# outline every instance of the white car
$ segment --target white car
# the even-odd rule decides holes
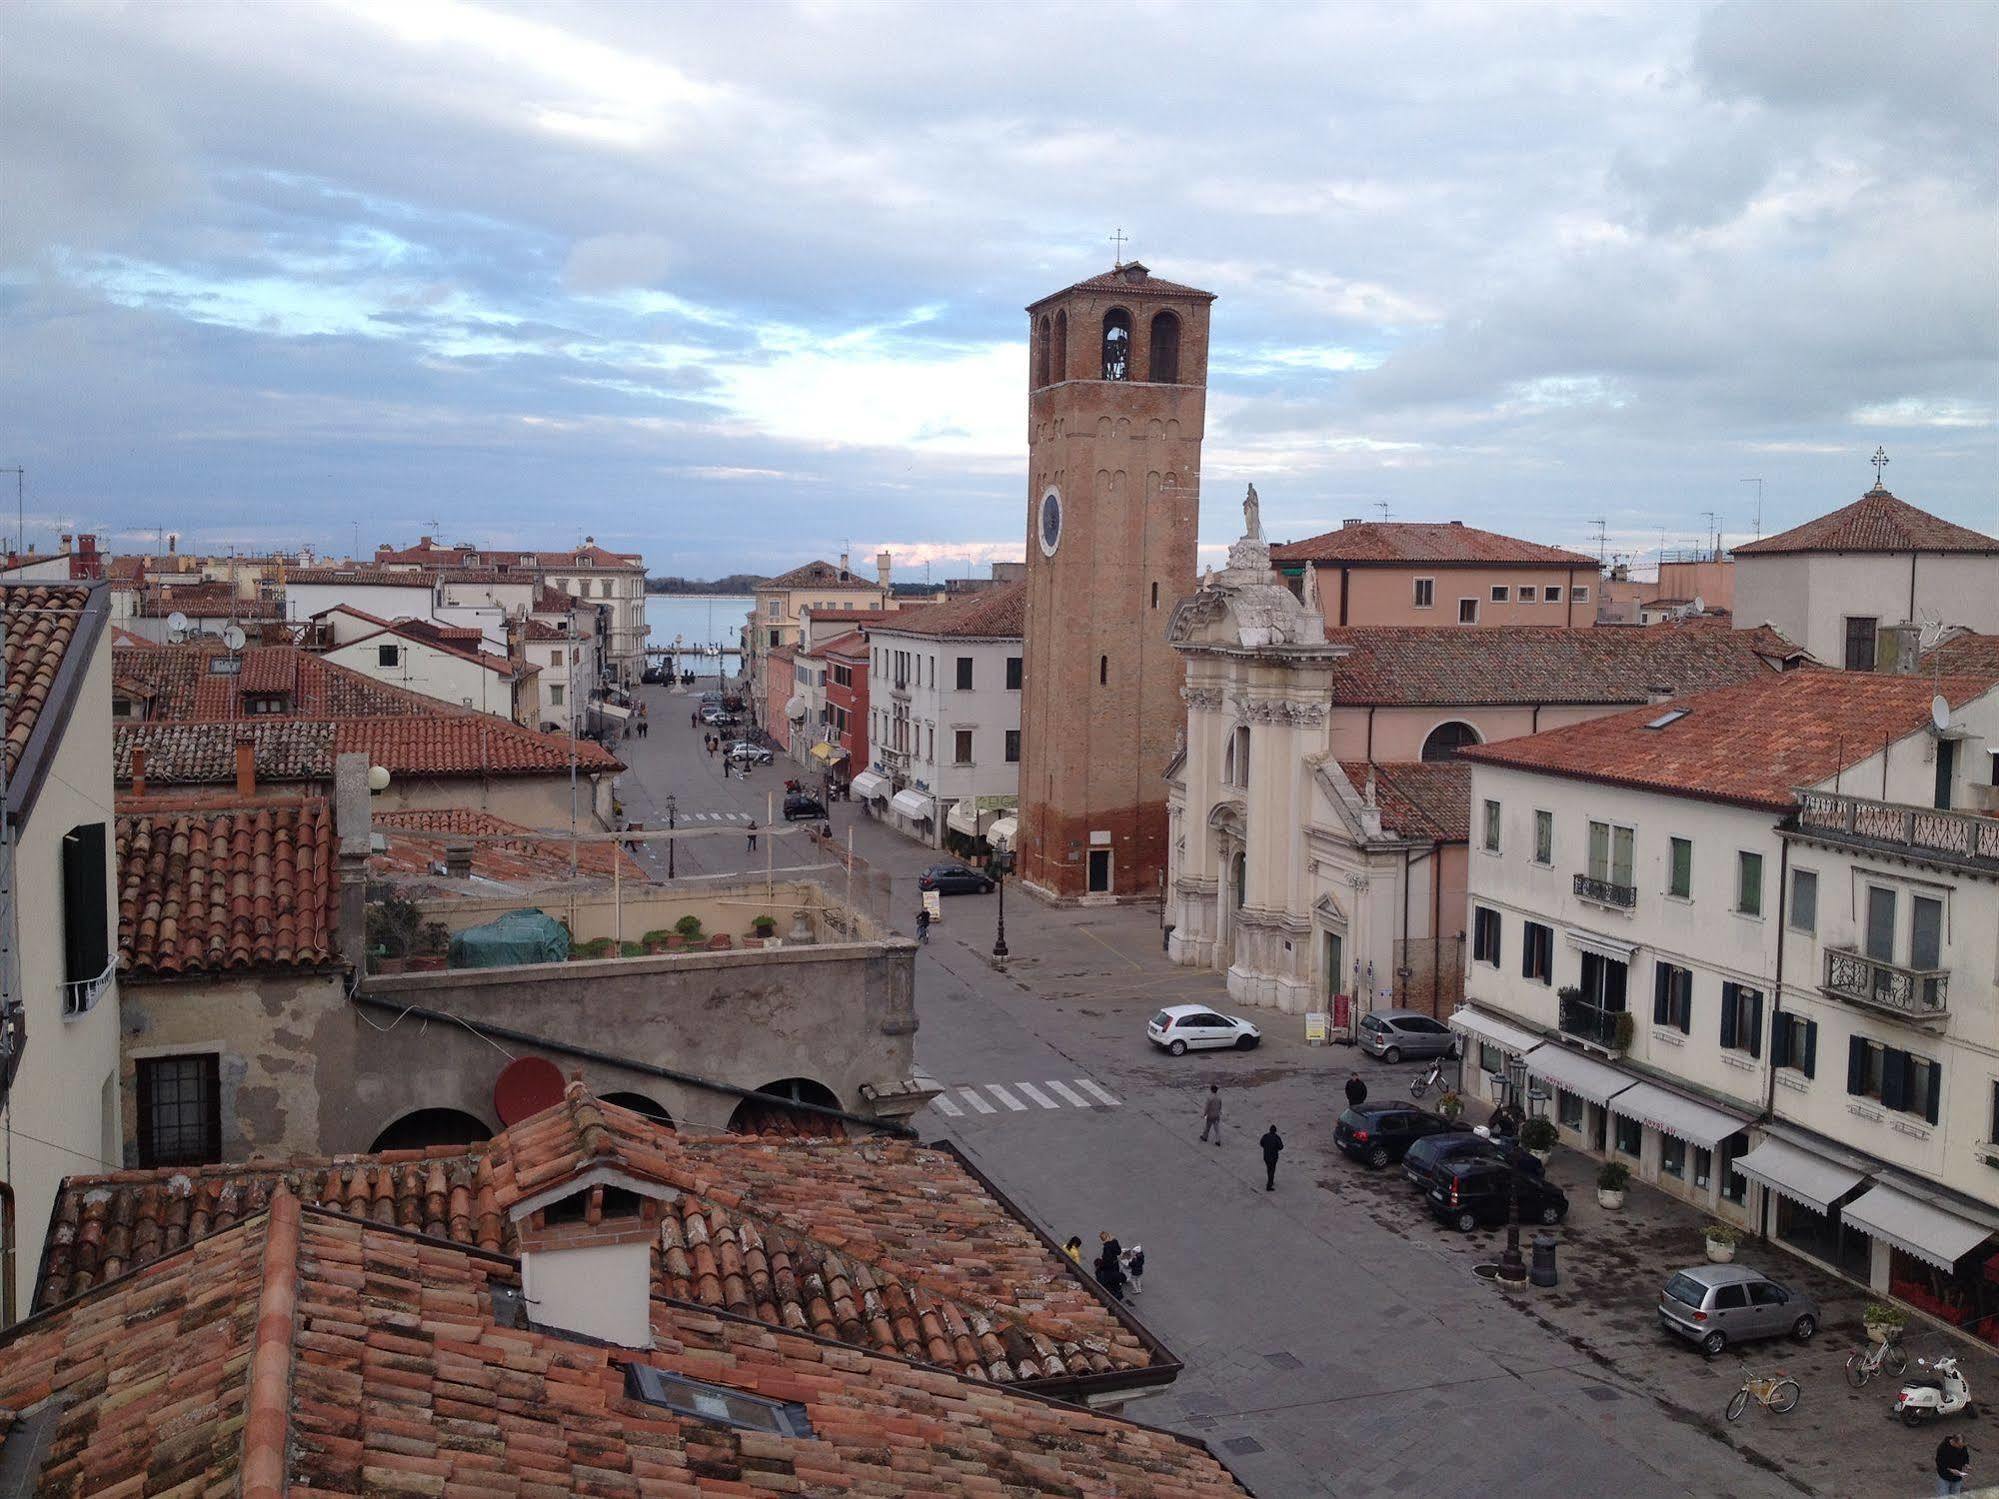
[[[773,752],[766,747],[747,741],[737,741],[729,746],[727,753],[731,762],[741,765],[751,764],[760,765],[768,765],[773,763]]]
[[[1260,1031],[1246,1020],[1221,1014],[1201,1005],[1176,1005],[1160,1010],[1147,1026],[1148,1039],[1177,1057],[1195,1048],[1232,1048],[1248,1050],[1260,1043]]]

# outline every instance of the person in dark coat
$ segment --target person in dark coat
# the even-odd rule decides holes
[[[1107,1231],[1100,1231],[1100,1253],[1094,1269],[1095,1276],[1105,1288],[1122,1299],[1126,1276],[1122,1264],[1122,1252],[1120,1242]]]
[[[1345,1095],[1349,1107],[1357,1107],[1365,1102],[1368,1093],[1367,1086],[1356,1070],[1350,1076],[1345,1085]]]
[[[1935,1462],[1938,1481],[1937,1492],[1940,1496],[1963,1493],[1970,1459],[1969,1448],[1960,1434],[1952,1433],[1941,1442],[1935,1454]]]
[[[1259,1141],[1267,1174],[1266,1191],[1274,1191],[1274,1180],[1279,1156],[1284,1147],[1284,1143],[1273,1122]]]

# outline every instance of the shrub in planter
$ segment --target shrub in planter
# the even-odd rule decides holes
[[[1617,1013],[1614,1029],[1613,1040],[1614,1049],[1620,1053],[1629,1051],[1635,1032],[1635,1021],[1629,1011]]]
[[[1600,1169],[1597,1178],[1599,1204],[1608,1209],[1622,1208],[1630,1175],[1629,1167],[1620,1162],[1606,1162]]]
[[[1528,1119],[1523,1125],[1518,1136],[1521,1147],[1545,1161],[1559,1142],[1559,1134],[1554,1121],[1538,1116]]]
[[[1446,1091],[1438,1100],[1438,1113],[1445,1118],[1453,1121],[1462,1114],[1464,1106],[1462,1099],[1455,1091]]]
[[[642,942],[626,941],[620,944],[619,956],[628,957],[636,957],[644,954],[646,950]]]
[[[1712,1223],[1703,1227],[1702,1231],[1708,1257],[1712,1262],[1725,1263],[1733,1260],[1736,1247],[1742,1239],[1742,1233],[1732,1225]]]
[[[1871,1341],[1884,1342],[1898,1333],[1907,1325],[1908,1315],[1903,1309],[1888,1303],[1872,1302],[1865,1307],[1863,1313],[1864,1330]]]
[[[690,914],[679,919],[675,924],[675,930],[690,947],[697,946],[704,940],[702,926],[699,918]]]
[[[755,936],[761,939],[767,939],[774,934],[776,926],[775,918],[767,914],[762,914],[754,918],[751,923]]]

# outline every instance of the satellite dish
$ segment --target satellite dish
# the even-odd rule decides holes
[[[246,635],[241,627],[233,623],[225,627],[221,637],[227,648],[233,651],[241,650],[246,642]]]
[[[185,632],[189,622],[185,614],[175,611],[169,615],[167,622],[169,630],[178,633]]]
[[[1945,733],[1950,727],[1951,717],[1949,704],[1946,698],[1940,694],[1933,697],[1930,708],[1931,719],[1934,727],[1938,733]]]
[[[1704,599],[1701,595],[1696,594],[1693,600],[1693,610],[1696,615],[1705,613],[1706,608]]]

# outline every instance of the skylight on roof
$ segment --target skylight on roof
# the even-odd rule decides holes
[[[675,1413],[737,1428],[788,1437],[811,1439],[815,1436],[802,1404],[770,1400],[729,1387],[694,1380],[644,1364],[626,1365],[626,1397],[670,1410]]]
[[[1692,711],[1688,708],[1680,707],[1671,709],[1657,718],[1648,722],[1645,727],[1651,730],[1660,730],[1685,717]]]

